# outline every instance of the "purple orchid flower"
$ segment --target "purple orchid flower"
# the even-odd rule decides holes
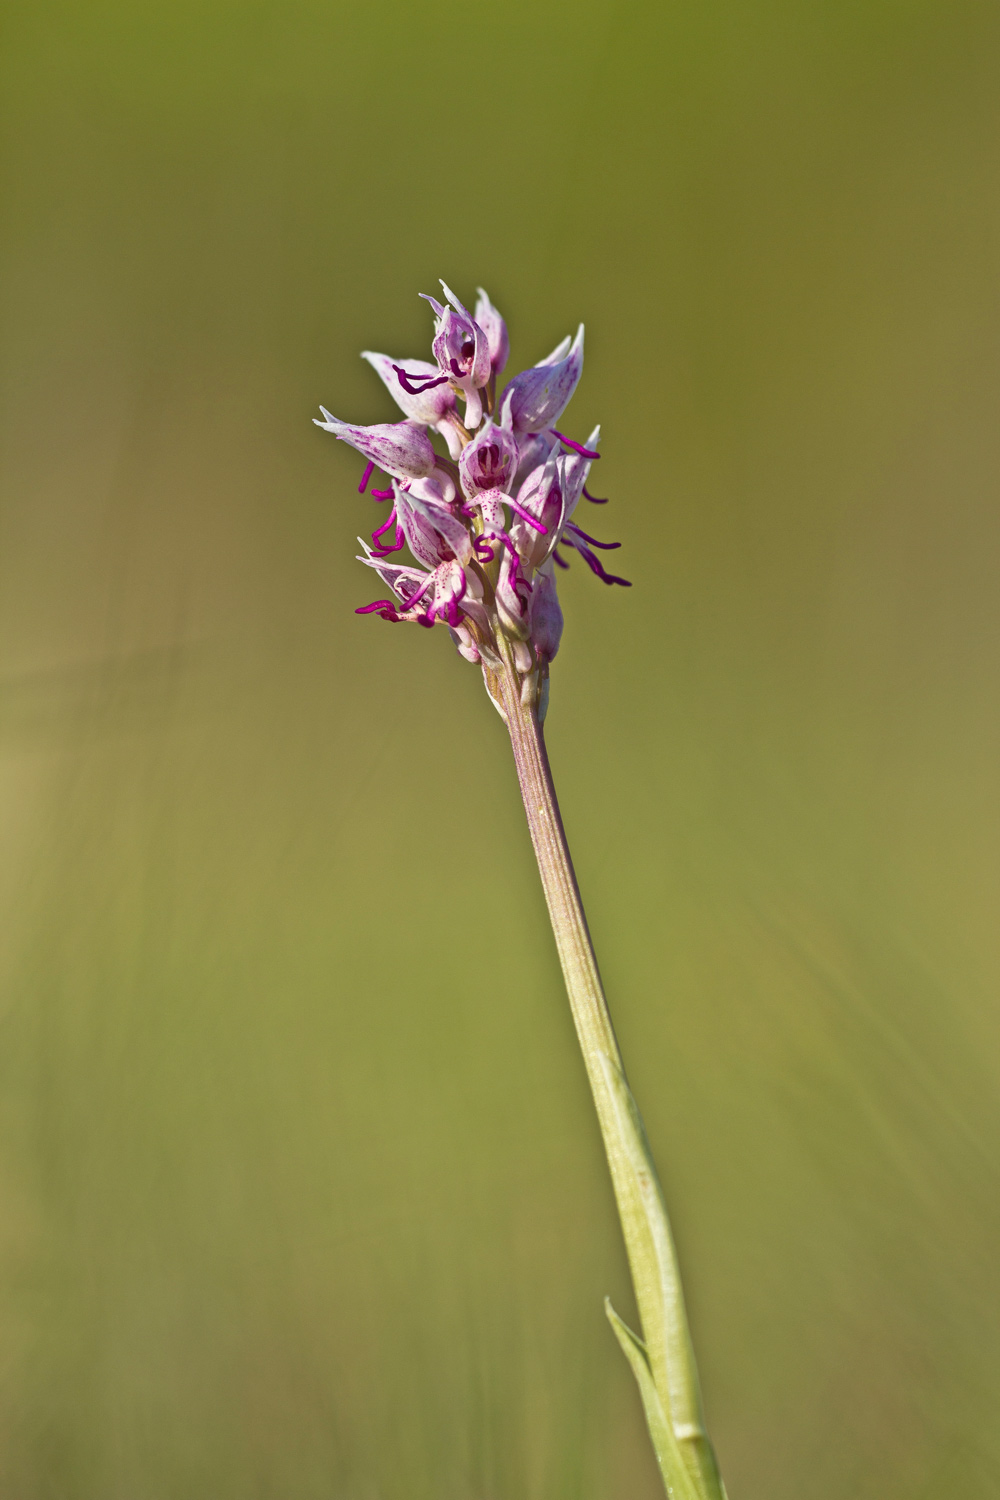
[[[363,549],[363,555],[358,555],[357,560],[375,570],[383,584],[391,590],[400,602],[415,596],[427,581],[428,572],[406,564],[390,563],[376,553],[361,537],[359,542]],[[369,613],[390,611],[382,617],[398,620],[400,616],[394,600],[376,602],[361,608],[355,613]]]
[[[543,361],[513,378],[506,388],[504,399],[511,399],[512,423],[515,433],[538,433],[551,428],[568,405],[582,374],[584,331],[582,323],[571,345],[566,339]]]
[[[592,548],[603,550],[617,550],[621,544],[617,542],[603,542],[589,535],[572,518],[581,496],[586,493],[585,484],[596,453],[601,431],[599,425],[591,433],[585,445],[572,443],[569,453],[561,456],[557,461],[564,488],[564,507],[557,537],[551,550],[555,561],[565,567],[565,559],[555,552],[556,545],[570,547],[577,551],[594,573],[605,583],[631,587],[630,581],[606,571]],[[531,545],[529,539],[522,540],[519,536],[514,538],[519,548]]]
[[[479,579],[470,574],[455,560],[441,562],[434,569],[423,570],[406,565],[387,563],[361,541],[365,553],[357,559],[374,570],[395,596],[395,600],[378,600],[357,610],[359,614],[378,613],[382,618],[395,623],[406,621],[428,626],[443,622],[455,631],[464,630],[468,640],[473,641],[465,618],[481,626],[487,619],[482,603],[482,587]]]
[[[376,527],[360,561],[377,572],[389,595],[359,609],[394,622],[445,623],[460,654],[488,674],[515,669],[525,691],[543,712],[549,666],[558,651],[563,625],[555,574],[575,551],[605,583],[627,586],[627,581],[606,571],[598,554],[620,545],[597,540],[579,526],[574,516],[598,452],[599,428],[583,444],[555,427],[581,378],[584,328],[507,384],[497,413],[492,415],[496,377],[507,364],[509,345],[505,322],[481,287],[473,316],[444,282],[445,306],[428,296],[436,317],[432,361],[411,359],[401,363],[369,349],[364,354],[406,417],[402,422],[361,426],[343,422],[324,409],[316,424],[355,447],[368,460],[358,491],[364,494],[376,467],[391,477],[391,489],[371,489],[372,498],[392,501],[387,518]],[[449,457],[437,453],[433,435],[448,447]],[[464,398],[464,422],[458,417],[457,396]]]
[[[539,569],[550,559],[563,568],[568,566],[566,559],[554,550],[558,546],[569,547],[577,551],[595,574],[605,583],[631,587],[630,581],[607,572],[592,549],[617,550],[621,544],[617,542],[603,542],[589,535],[571,519],[582,495],[600,438],[600,428],[596,427],[584,445],[573,444],[570,453],[556,456],[554,450],[545,466],[532,472],[524,482],[517,496],[517,507],[546,524],[546,535],[542,536],[526,523],[519,512],[511,526],[511,538],[525,567]]]
[[[591,467],[597,456],[601,430],[598,424],[592,431],[584,445],[577,445],[584,452],[572,451],[560,457],[559,462],[564,481],[566,504],[563,520],[564,524],[570,521],[583,493]]]
[[[370,462],[398,479],[421,478],[429,476],[434,470],[438,458],[425,430],[411,422],[357,426],[340,421],[321,406],[324,420],[314,419],[315,424],[356,448]]]
[[[457,561],[464,566],[473,555],[473,542],[466,524],[443,503],[420,497],[412,486],[407,488],[395,483],[394,487],[395,499],[395,514],[409,548],[415,558],[429,568],[434,568],[444,562]]]
[[[434,310],[436,321],[432,350],[440,370],[463,395],[466,403],[465,426],[471,432],[478,427],[482,417],[482,399],[479,393],[491,377],[491,355],[488,336],[443,280],[441,285],[450,306],[444,306],[427,294],[421,294]]]
[[[478,492],[467,508],[467,512],[479,518],[482,529],[476,540],[477,560],[492,562],[497,554],[497,548],[505,544],[512,545],[508,533],[504,506],[511,504],[511,497],[498,488]]]
[[[566,528],[581,496],[593,460],[575,451],[562,455],[556,443],[550,450],[546,462],[532,470],[522,484],[517,495],[518,512],[511,528],[511,537],[526,567],[537,569],[544,564],[564,537]],[[595,453],[600,434],[599,426],[590,434],[584,453]],[[544,531],[525,521],[521,512],[525,512],[544,526]]]
[[[528,569],[537,569],[547,560],[559,539],[566,511],[565,484],[562,460],[553,452],[545,463],[536,468],[526,477],[517,494],[517,512],[511,528],[511,538],[522,561]],[[532,517],[537,524],[533,525],[526,520],[523,513]]]
[[[477,300],[474,312],[475,321],[486,334],[490,355],[492,376],[499,376],[505,367],[509,356],[509,340],[505,321],[493,305],[484,289],[480,287],[477,291]]]

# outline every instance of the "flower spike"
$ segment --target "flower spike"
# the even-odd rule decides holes
[[[395,623],[446,624],[460,654],[488,674],[511,667],[526,700],[544,704],[550,665],[558,650],[564,624],[555,579],[575,551],[602,582],[628,587],[628,581],[606,571],[598,554],[620,546],[591,536],[572,519],[599,451],[600,427],[581,443],[556,427],[580,379],[583,357],[583,327],[530,369],[513,376],[495,405],[495,380],[508,362],[509,343],[505,321],[481,287],[472,313],[443,281],[443,301],[425,295],[434,313],[433,359],[398,359],[367,349],[363,354],[401,409],[404,421],[363,426],[343,422],[322,407],[317,424],[357,449],[366,461],[358,492],[392,503],[359,559],[377,573],[388,594],[356,610]],[[369,488],[376,469],[390,477],[390,489]],[[458,397],[464,399],[464,421],[459,418]]]

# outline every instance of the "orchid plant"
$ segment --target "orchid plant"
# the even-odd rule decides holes
[[[446,626],[461,656],[481,668],[488,693],[509,731],[522,797],[577,1032],[604,1140],[636,1298],[642,1337],[630,1329],[606,1300],[606,1313],[637,1380],[656,1457],[670,1500],[723,1500],[725,1493],[705,1424],[677,1260],[661,1189],[638,1108],[628,1085],[594,954],[556,797],[543,736],[551,667],[564,629],[556,578],[575,552],[605,584],[627,586],[629,581],[606,571],[595,550],[613,550],[621,544],[595,540],[574,519],[580,500],[603,505],[585,486],[598,457],[599,427],[582,443],[556,429],[583,373],[583,328],[496,393],[510,350],[505,322],[482,288],[471,313],[443,282],[444,304],[428,296],[435,320],[431,362],[364,352],[405,416],[400,422],[359,426],[340,421],[324,409],[316,424],[356,448],[366,461],[358,492],[364,494],[376,470],[388,479],[371,497],[390,504],[387,517],[362,544],[361,562],[374,571],[389,594],[357,609],[387,621]],[[396,559],[407,548],[412,562]]]

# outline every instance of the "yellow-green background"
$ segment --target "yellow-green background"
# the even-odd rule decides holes
[[[588,368],[567,422],[577,436],[604,422],[597,534],[620,537],[629,593],[572,570],[563,589],[568,626],[553,685],[549,743],[613,1009],[675,1217],[711,1421],[733,1500],[988,1500],[1000,1489],[1000,1212],[997,906],[1000,14],[993,0],[708,0],[417,6],[384,0],[16,0],[4,17],[2,720],[0,1493],[9,1500],[641,1500],[658,1493],[630,1377],[600,1311],[604,1292],[631,1311],[622,1253],[500,721],[447,638],[353,615],[374,592],[352,555],[377,511],[357,494],[358,458],[309,424],[319,402],[353,420],[388,420],[392,405],[357,350],[425,354],[436,276],[470,298],[481,281],[509,318],[516,364],[529,363],[585,319]]]

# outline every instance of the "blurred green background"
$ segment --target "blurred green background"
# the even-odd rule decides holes
[[[0,1493],[15,1500],[646,1500],[659,1493],[630,1377],[600,1310],[604,1292],[631,1311],[618,1231],[499,719],[443,632],[399,631],[351,611],[373,595],[352,539],[375,523],[355,455],[309,424],[320,400],[343,418],[388,420],[392,406],[358,350],[424,355],[437,276],[470,298],[481,281],[508,317],[518,367],[586,320],[588,368],[566,422],[577,436],[604,422],[597,534],[622,538],[628,593],[574,568],[562,586],[568,627],[554,676],[549,745],[612,1005],[676,1222],[712,1427],[733,1500],[986,1500],[1000,1490],[1000,1213],[997,895],[1000,15],[994,0],[513,1],[502,8],[277,0],[23,0],[7,10],[3,45],[2,1032],[0,1039]]]

